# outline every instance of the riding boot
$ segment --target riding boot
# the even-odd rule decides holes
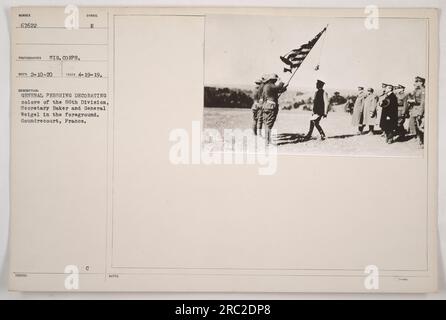
[[[325,140],[326,138],[326,136],[321,126],[320,126],[317,122],[316,127],[320,134],[321,138],[321,140]]]
[[[314,128],[315,125],[313,120],[311,120],[310,123],[310,127],[308,132],[306,136],[305,135],[305,140],[307,140],[311,139],[311,138]]]

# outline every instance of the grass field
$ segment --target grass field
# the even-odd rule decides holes
[[[272,140],[277,144],[279,153],[284,154],[356,155],[361,156],[402,156],[419,157],[423,156],[423,151],[415,140],[398,141],[388,145],[380,134],[372,135],[359,135],[356,128],[351,125],[351,115],[344,112],[330,112],[327,118],[322,120],[321,124],[328,139],[322,142],[319,138],[319,134],[315,128],[312,139],[306,142],[302,139],[308,130],[311,113],[307,111],[287,110],[280,110],[274,127],[277,131]],[[204,108],[204,114],[203,127],[216,129],[223,133],[223,129],[249,129],[252,125],[252,110],[244,109],[212,108]]]

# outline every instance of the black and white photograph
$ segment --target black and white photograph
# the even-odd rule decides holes
[[[170,307],[161,305],[168,319],[247,316],[251,318],[285,317],[284,308],[270,305],[268,299],[380,299],[445,299],[446,228],[443,161],[446,112],[440,108],[444,99],[444,32],[446,6],[427,0],[414,6],[377,1],[345,4],[321,2],[270,3],[190,5],[85,5],[78,1],[65,5],[20,5],[4,0],[3,54],[3,85],[4,139],[3,191],[0,227],[0,299],[30,299],[127,298],[172,299]],[[183,297],[206,301],[179,302]],[[209,304],[215,298],[230,302]],[[285,315],[301,311],[297,307]]]
[[[424,114],[427,110],[426,95],[428,64],[427,19],[395,18],[333,18],[270,16],[215,15],[206,17],[205,40],[205,76],[203,129],[216,129],[223,135],[224,130],[244,130],[259,143],[277,146],[278,154],[295,154],[422,157],[424,148]],[[218,141],[209,141],[218,149]]]

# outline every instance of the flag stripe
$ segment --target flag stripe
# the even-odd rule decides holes
[[[304,43],[300,48],[291,50],[289,53],[281,57],[282,61],[288,65],[293,69],[300,67],[300,66],[303,62],[314,46],[322,35],[326,30],[326,28],[324,28],[321,32],[316,35],[312,40],[305,44]]]

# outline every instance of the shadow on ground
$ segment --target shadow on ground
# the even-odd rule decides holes
[[[280,146],[281,145],[296,144],[316,140],[320,137],[316,132],[311,139],[307,139],[305,134],[295,133],[282,133],[275,136],[276,145]],[[360,134],[345,134],[343,135],[327,136],[327,139],[331,140],[333,139],[338,140],[351,138],[362,135]],[[415,137],[411,136],[404,135],[402,136],[397,136],[394,141],[394,143],[401,143],[406,142],[413,139]],[[375,132],[373,136],[380,136],[382,132]]]
[[[295,144],[303,142],[308,141],[305,137],[305,134],[289,133],[284,133],[282,134],[278,134],[275,136],[276,144],[277,145]]]
[[[345,134],[345,135],[329,136],[328,135],[327,139],[344,139],[354,137],[360,135],[358,134]]]
[[[280,134],[276,135],[276,144],[279,145],[294,144],[306,142],[313,140],[317,140],[317,136],[315,136],[311,137],[313,138],[307,139],[305,134],[291,133],[282,133],[284,134]],[[350,138],[358,135],[354,134],[347,134],[345,135],[330,136],[326,138],[329,139],[343,139]]]

